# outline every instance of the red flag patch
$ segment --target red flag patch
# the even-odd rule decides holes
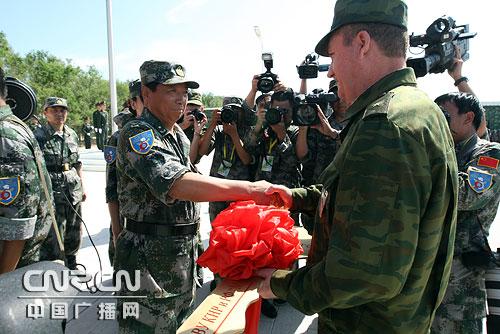
[[[500,160],[485,156],[480,156],[478,162],[478,166],[490,167],[491,168],[497,169],[499,164],[499,161]]]

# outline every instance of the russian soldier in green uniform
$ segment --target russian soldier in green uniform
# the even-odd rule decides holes
[[[497,213],[500,197],[500,144],[480,139],[477,134],[481,121],[484,117],[484,111],[478,99],[470,93],[448,93],[437,98],[435,102],[444,109],[450,115],[450,128],[455,145],[459,174],[459,193],[457,223],[454,254],[449,284],[441,306],[437,310],[431,333],[445,333],[468,334],[483,333],[483,320],[486,315],[486,292],[484,288],[484,272],[488,265],[491,250],[486,242],[489,231]]]
[[[14,115],[5,101],[7,93],[3,69],[0,67],[0,148],[0,209],[0,274],[40,261],[40,251],[42,244],[50,230],[51,222],[49,214],[49,204],[53,203],[51,186],[43,157],[37,142],[33,135],[26,125]],[[44,175],[50,198],[49,202],[44,193],[40,173]],[[41,170],[39,170],[36,160],[37,155],[40,162]]]
[[[76,255],[80,247],[82,238],[81,219],[81,202],[87,198],[82,183],[82,165],[79,154],[78,145],[78,137],[74,130],[65,124],[67,117],[68,104],[65,99],[57,97],[50,97],[45,100],[44,109],[44,114],[48,122],[44,127],[36,132],[35,136],[43,153],[52,184],[56,211],[56,218],[63,243],[67,264],[70,269],[76,269]],[[54,230],[52,228],[42,248],[42,257],[47,260],[62,259]]]
[[[320,185],[291,190],[281,186],[272,186],[266,193],[279,192],[286,208],[309,212],[315,216],[314,232],[307,265],[295,271],[262,269],[257,272],[265,279],[258,290],[264,298],[283,298],[305,314],[319,313],[318,333],[428,333],[437,308],[442,301],[450,273],[455,233],[458,190],[458,177],[452,139],[444,116],[435,103],[416,87],[416,80],[413,70],[405,67],[407,43],[407,6],[402,0],[338,0],[331,30],[317,45],[316,53],[332,58],[328,75],[335,78],[339,86],[339,96],[346,101],[345,119],[349,122],[340,135],[342,144],[334,159],[320,177]]]

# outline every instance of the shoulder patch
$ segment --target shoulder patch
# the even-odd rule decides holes
[[[493,175],[485,172],[470,168],[469,167],[468,174],[468,182],[471,188],[477,193],[481,193],[487,191],[492,185]]]
[[[394,94],[395,93],[391,92],[387,94],[386,94],[369,105],[365,110],[362,118],[364,119],[370,116],[375,115],[386,115],[388,112],[389,106],[391,101]]]
[[[132,148],[136,153],[143,154],[147,154],[151,149],[154,143],[154,135],[152,130],[148,130],[129,138],[130,143]]]
[[[489,168],[497,169],[499,164],[499,160],[497,159],[486,156],[480,156],[478,162],[478,166],[491,167]]]
[[[20,191],[20,184],[19,177],[9,177],[7,178],[0,178],[0,204],[6,205],[10,205],[18,196]]]
[[[116,159],[116,157],[117,147],[114,146],[104,145],[104,157],[106,161],[108,164],[112,164]]]

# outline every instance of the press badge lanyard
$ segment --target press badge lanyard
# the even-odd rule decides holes
[[[226,146],[226,139],[227,135],[225,133],[224,135],[223,152],[223,162],[225,165],[227,155]],[[234,144],[233,147],[231,155],[229,162],[230,163],[232,163],[234,156],[235,148]],[[228,167],[227,165],[226,167]]]
[[[272,153],[271,152],[273,148],[277,142],[278,140],[278,138],[275,138],[273,142],[273,139],[270,140],[270,144],[268,152],[268,155]]]

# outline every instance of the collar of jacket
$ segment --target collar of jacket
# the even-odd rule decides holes
[[[7,105],[1,106],[0,107],[0,119],[13,114],[9,105],[5,104]]]
[[[48,123],[45,125],[45,129],[49,135],[50,136],[52,137],[56,135],[56,131],[55,130],[51,125],[52,124]],[[65,123],[63,126],[63,132],[65,137],[69,137],[70,133],[69,135],[68,127]]]
[[[407,85],[416,87],[416,78],[412,68],[403,68],[387,75],[379,80],[371,86],[358,97],[345,111],[344,121],[351,119],[360,112],[364,111],[366,107],[385,93],[399,86]]]
[[[173,135],[178,131],[182,131],[182,129],[177,125],[179,124],[175,123],[174,122],[173,133],[170,132],[156,116],[151,113],[148,109],[144,108],[143,112],[139,118],[137,119],[142,119],[152,126],[161,136],[163,138],[167,136],[169,134]]]
[[[456,144],[455,149],[458,166],[462,166],[466,163],[468,162],[469,158],[477,144],[478,140],[478,137],[475,132],[472,136]]]

